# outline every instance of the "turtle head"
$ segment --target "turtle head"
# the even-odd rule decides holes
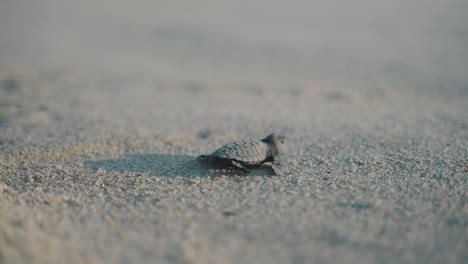
[[[283,135],[273,133],[269,135],[265,138],[261,140],[273,147],[273,152],[275,156],[277,154],[285,151],[285,145],[286,137]]]

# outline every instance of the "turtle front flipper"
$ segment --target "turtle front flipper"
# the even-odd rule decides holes
[[[283,176],[287,174],[290,169],[288,165],[288,160],[286,156],[282,155],[278,155],[278,156],[273,157],[272,166],[272,168],[276,175],[281,176]]]
[[[239,162],[234,160],[231,160],[232,165],[237,169],[247,174],[250,173],[250,170],[248,169]]]

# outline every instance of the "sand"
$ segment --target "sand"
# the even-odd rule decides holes
[[[457,4],[426,4],[418,23],[400,9],[381,9],[371,5],[369,16],[360,16],[360,8],[348,8],[346,13],[322,2],[313,12],[313,25],[324,21],[311,38],[304,34],[309,12],[298,4],[285,6],[278,0],[271,5],[217,4],[209,0],[210,10],[194,4],[189,11],[182,11],[170,5],[140,11],[133,5],[113,10],[95,8],[57,7],[57,2],[50,0],[32,9],[12,1],[0,19],[21,23],[14,14],[26,11],[25,24],[0,23],[0,34],[15,32],[0,49],[0,148],[0,263],[426,263],[467,263],[468,205],[468,122],[466,64],[462,33],[456,38],[449,34],[464,19]],[[286,134],[290,167],[284,176],[275,175],[269,166],[260,166],[247,176],[198,164],[195,158],[234,140],[263,137],[272,132]],[[406,24],[409,33],[395,38],[391,35]],[[361,28],[347,22],[354,17],[362,17]],[[298,18],[302,23],[294,23],[285,18]],[[91,7],[85,0],[81,5]],[[24,34],[30,30],[38,34]]]
[[[60,263],[64,262],[83,263],[147,262],[168,263],[318,263],[336,262],[357,263],[461,263],[466,260],[467,212],[467,158],[466,95],[454,94],[420,93],[416,91],[372,90],[334,91],[281,87],[232,87],[228,84],[209,84],[189,85],[167,84],[159,88],[149,81],[137,89],[97,89],[99,80],[64,72],[33,76],[8,72],[2,75],[1,105],[0,254],[3,263]],[[261,138],[270,132],[284,133],[288,138],[288,155],[298,163],[285,176],[276,176],[267,165],[245,176],[207,168],[193,160],[197,155],[209,152],[230,141],[248,137]]]

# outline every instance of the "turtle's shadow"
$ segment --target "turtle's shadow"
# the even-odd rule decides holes
[[[240,172],[212,164],[209,164],[197,161],[195,156],[164,154],[129,154],[117,159],[91,160],[86,161],[85,165],[96,171],[100,169],[107,171],[132,172],[149,173],[158,177],[214,177],[222,175],[245,175]],[[245,177],[254,176],[273,176],[274,173],[270,166],[260,166],[252,168],[250,173]]]

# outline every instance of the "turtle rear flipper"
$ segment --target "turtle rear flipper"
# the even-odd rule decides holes
[[[196,158],[199,162],[200,161],[205,162],[211,160],[211,157],[207,155],[201,155]]]
[[[239,162],[234,160],[231,160],[232,165],[237,169],[242,172],[247,174],[250,173],[250,170],[244,166]]]
[[[214,157],[211,153],[210,155],[201,155],[196,158],[197,160],[198,161],[204,163],[216,163],[221,162],[225,159],[215,156]]]

